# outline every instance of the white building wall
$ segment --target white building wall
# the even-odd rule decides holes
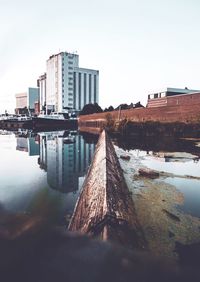
[[[98,79],[99,74],[98,71],[87,69],[79,68],[75,68],[75,84],[76,82],[75,89],[76,89],[75,93],[76,97],[75,96],[76,104],[76,108],[77,110],[81,110],[84,106],[85,104],[92,103],[97,103],[99,102],[98,95]],[[96,96],[95,98],[94,91],[94,78],[96,75]],[[85,94],[84,83],[84,76],[86,73],[86,92]],[[79,92],[79,79],[81,75],[81,87]],[[80,98],[80,102],[79,104],[79,100]],[[86,98],[85,96],[86,94]]]
[[[98,76],[98,71],[87,69],[79,68],[79,56],[75,54],[71,54],[66,52],[62,52],[52,56],[47,60],[47,71],[46,94],[46,103],[49,109],[54,108],[55,111],[63,111],[65,107],[74,108],[74,106],[76,110],[81,110],[85,104],[97,102],[98,104],[98,95],[96,100],[94,97],[94,75]],[[91,96],[89,93],[89,77],[91,74]],[[86,74],[86,95],[84,89],[84,74]],[[80,84],[80,90],[79,87],[79,72],[81,77]],[[95,90],[98,92],[98,89]]]
[[[62,93],[63,95],[62,91],[63,87],[61,86],[63,85],[62,78],[62,72],[63,74],[62,67],[62,59],[63,57],[61,53],[60,55],[56,56],[58,57],[57,64],[57,99],[56,97],[57,102],[57,106],[55,110],[59,112],[62,112],[63,100]]]
[[[56,71],[55,66],[55,58],[53,57],[47,61],[47,80],[46,89],[47,91],[46,96],[46,100],[47,108],[53,109],[51,108],[55,107],[56,94],[55,79],[55,75]]]
[[[40,108],[40,112],[42,112],[46,102],[46,73],[42,75],[41,75],[38,80],[37,83],[37,84],[39,88],[39,96]]]

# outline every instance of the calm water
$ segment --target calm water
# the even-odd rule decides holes
[[[81,136],[78,132],[71,132],[63,131],[38,133],[24,132],[11,133],[0,131],[0,209],[1,213],[5,212],[12,213],[25,213],[42,216],[56,224],[61,225],[65,225],[72,213],[83,183],[85,175],[90,164],[98,137],[92,137],[88,135]],[[185,157],[185,152],[195,154],[200,156],[200,148],[195,147],[193,143],[179,143],[167,144],[165,148],[163,142],[161,142],[161,148],[157,147],[152,150],[153,144],[149,143],[149,147],[141,142],[136,144],[129,139],[129,143],[122,143],[118,140],[118,145],[125,150],[131,151],[136,157],[140,157],[143,165],[156,170],[174,173],[177,175],[188,175],[200,177],[200,161],[191,159]],[[168,177],[165,181],[173,185],[184,194],[184,203],[180,208],[185,212],[195,216],[200,217],[200,180],[175,177]],[[163,152],[172,152],[175,150],[180,154],[178,159],[163,157]],[[161,152],[158,157],[158,152]]]
[[[165,182],[175,186],[184,196],[184,201],[183,205],[178,207],[179,209],[196,217],[200,217],[200,180],[192,179],[177,177],[166,177]],[[169,160],[165,161],[163,158],[159,158],[155,159],[154,157],[150,156],[146,156],[142,163],[146,166],[153,169],[166,172],[171,173],[182,176],[187,175],[195,177],[200,177],[200,161],[188,160],[184,158],[180,159],[177,161],[173,162],[173,158],[169,163]]]
[[[0,137],[0,209],[1,212],[15,213],[19,212],[26,213],[33,215],[39,215],[53,221],[55,224],[66,224],[66,217],[69,217],[72,213],[82,185],[86,173],[94,152],[96,140],[92,140],[87,136],[84,138],[76,132],[57,131],[59,132],[48,132],[35,134],[28,132],[19,132],[15,133],[1,132]]]
[[[141,142],[141,140],[120,140],[116,142],[120,147],[132,153],[135,157],[140,158],[142,165],[154,170],[172,173],[178,175],[175,177],[167,177],[164,181],[174,186],[182,193],[184,197],[184,204],[177,208],[193,216],[200,217],[200,180],[187,178],[177,177],[186,175],[196,177],[200,177],[200,147],[195,146],[195,142],[190,140],[191,141],[181,140],[155,140],[155,138],[151,140],[145,140],[145,142]]]

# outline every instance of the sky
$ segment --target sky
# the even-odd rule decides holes
[[[5,0],[0,0],[0,113],[6,110],[11,113],[15,110],[15,94],[26,91],[28,87],[37,87],[37,78],[46,71],[46,61],[50,55],[63,51],[72,52],[78,51],[79,57],[79,63],[80,67],[90,68],[99,70],[99,103],[101,107],[117,106],[121,103],[135,103],[139,101],[145,106],[147,102],[147,95],[170,87],[200,89],[200,0],[104,0],[59,0],[55,1],[45,0]]]

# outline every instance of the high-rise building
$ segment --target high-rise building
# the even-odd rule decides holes
[[[85,104],[92,103],[98,103],[99,99],[99,71],[95,70],[87,69],[83,68],[79,68],[79,55],[65,52],[62,52],[57,54],[50,56],[47,62],[46,87],[46,103],[47,109],[61,112],[65,109],[73,109],[78,111],[82,109]]]

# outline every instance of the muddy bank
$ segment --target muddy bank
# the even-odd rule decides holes
[[[131,152],[126,152],[126,154],[130,156],[130,161],[127,161],[120,158],[120,154],[124,154],[124,150],[120,149],[119,147],[115,146],[116,151],[123,169],[126,181],[131,192],[135,206],[139,222],[143,229],[146,240],[147,240],[150,252],[155,255],[163,255],[177,261],[179,257],[176,247],[178,243],[184,245],[190,245],[196,243],[200,243],[200,235],[199,231],[200,225],[200,219],[180,211],[181,210],[177,208],[182,205],[184,201],[184,197],[182,193],[176,189],[176,187],[169,184],[164,181],[168,175],[162,172],[157,179],[151,179],[147,177],[140,176],[138,172],[139,168],[143,167],[142,161],[144,156],[133,156]],[[183,177],[190,177],[188,176],[180,176]]]

